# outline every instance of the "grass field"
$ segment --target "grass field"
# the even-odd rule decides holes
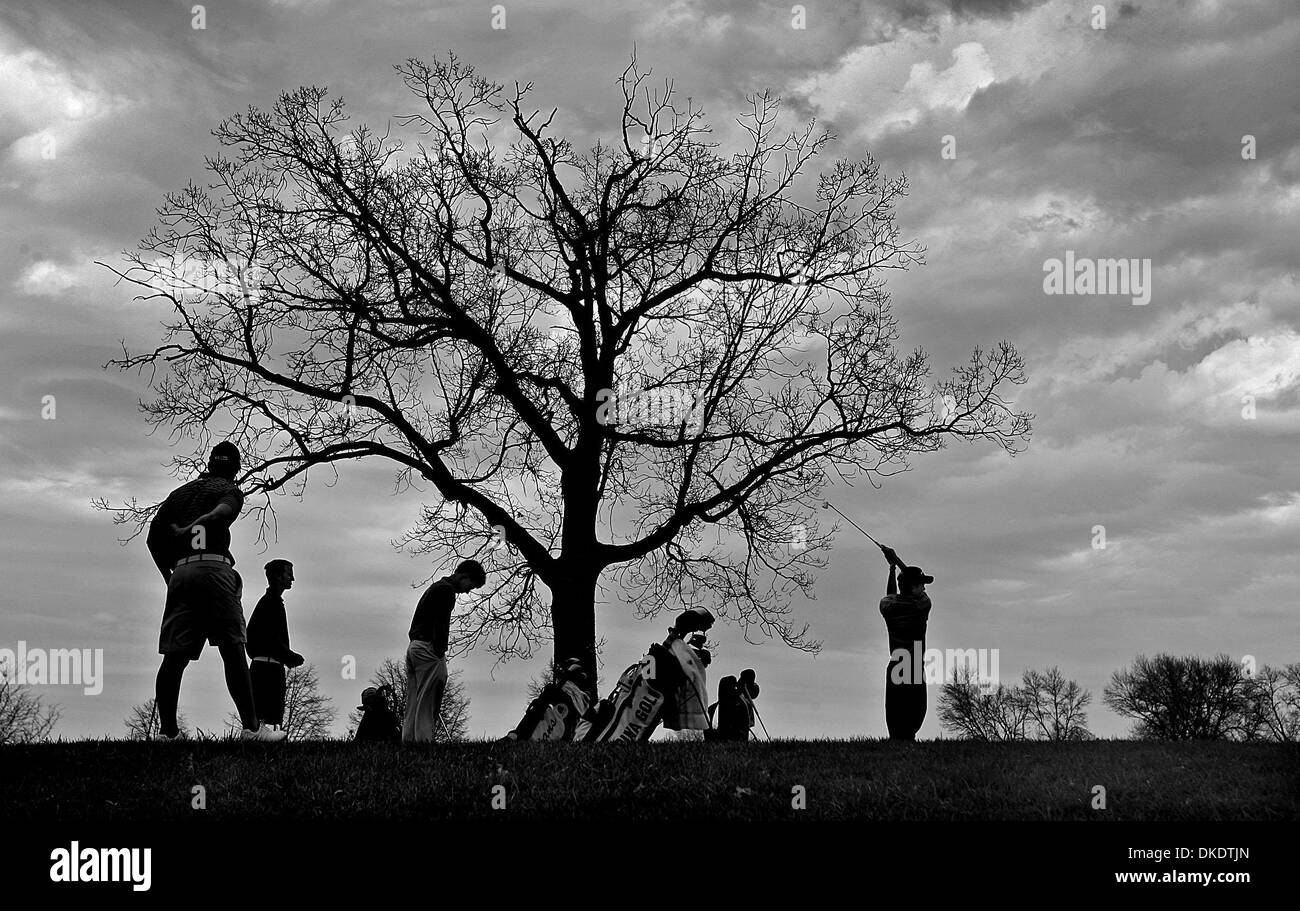
[[[275,745],[205,742],[178,744],[89,741],[0,748],[0,813],[7,822],[244,820],[266,818],[336,820],[511,818],[531,820],[581,819],[804,820],[1114,820],[1191,821],[1300,819],[1300,747],[1294,745],[1101,741],[1076,744],[980,744],[953,740],[911,744],[856,739],[852,741],[785,741],[731,746],[693,742],[614,745],[468,743],[415,749],[333,742]],[[1092,809],[1095,785],[1105,787],[1106,810]],[[806,809],[793,809],[794,786],[806,788]],[[492,807],[494,785],[504,785],[505,809]],[[203,787],[207,809],[192,808],[196,785]]]

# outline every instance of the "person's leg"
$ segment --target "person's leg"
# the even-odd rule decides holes
[[[263,671],[268,666],[265,662],[249,661],[249,677],[253,700],[259,726],[268,722],[268,712],[269,702],[267,688],[267,679]]]
[[[278,729],[282,729],[285,722],[285,706],[286,698],[287,672],[284,665],[271,665],[272,670],[271,677],[271,705],[268,711],[269,718]]]
[[[168,737],[175,737],[179,731],[177,717],[179,694],[184,672],[190,660],[187,656],[173,653],[164,655],[157,675],[155,696],[161,734]]]
[[[447,665],[445,660],[438,660],[430,670],[427,695],[425,701],[426,722],[430,733],[429,740],[437,740],[440,731],[446,736],[446,731],[440,715],[441,707],[448,677]]]
[[[418,713],[418,700],[421,678],[416,662],[412,654],[412,647],[408,646],[405,663],[407,678],[407,704],[402,724],[401,739],[403,743],[412,743],[416,741],[415,729],[416,725],[415,719]]]
[[[434,741],[435,725],[429,710],[435,684],[434,663],[416,662],[416,689],[408,695],[410,702],[408,710],[408,719],[410,726],[410,739],[414,742],[428,743]]]
[[[179,696],[183,675],[188,664],[202,653],[205,632],[200,612],[196,608],[193,590],[194,574],[189,564],[174,571],[168,583],[158,647],[163,659],[154,684],[160,731],[164,736],[173,737],[179,732],[177,717]]]
[[[224,665],[226,685],[235,704],[242,724],[245,729],[253,731],[258,729],[258,722],[252,690],[250,674],[242,643],[220,643],[218,647]]]
[[[895,662],[891,662],[886,668],[885,691],[885,719],[890,739],[908,739],[904,729],[904,709],[905,695],[902,691],[906,685],[895,682],[894,677]]]
[[[244,730],[258,731],[259,725],[245,646],[246,638],[246,623],[242,609],[242,579],[236,570],[226,564],[214,563],[199,563],[208,629],[208,642],[218,648],[223,662],[226,686],[234,702]]]
[[[284,724],[284,711],[286,679],[283,665],[259,661],[252,661],[249,670],[254,703],[259,723],[280,726]]]
[[[403,726],[403,742],[433,742],[436,726],[436,717],[431,713],[434,698],[441,699],[437,670],[442,663],[427,647],[413,643],[408,649],[408,701],[407,716]]]
[[[923,683],[917,685],[912,707],[911,730],[912,740],[916,734],[922,725],[927,712],[928,692],[928,687]]]
[[[899,704],[898,721],[901,735],[900,739],[914,740],[924,718],[926,707],[926,687],[924,683],[913,683],[896,687],[899,692],[896,697]]]

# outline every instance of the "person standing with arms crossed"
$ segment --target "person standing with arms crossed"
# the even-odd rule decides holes
[[[205,473],[169,493],[153,518],[145,541],[168,587],[159,638],[159,651],[163,658],[156,680],[156,702],[162,740],[180,740],[177,712],[181,682],[188,663],[200,657],[206,641],[218,648],[224,665],[226,684],[243,725],[242,739],[272,742],[283,740],[286,735],[258,723],[244,649],[247,636],[242,604],[242,581],[230,551],[230,527],[242,510],[243,494],[234,481],[240,469],[240,454],[233,444],[225,440],[213,447]]]
[[[402,744],[432,742],[435,738],[436,727],[441,723],[440,710],[448,676],[446,659],[451,615],[454,609],[456,596],[482,587],[486,581],[486,574],[481,564],[474,560],[464,560],[457,567],[456,572],[431,584],[419,601],[408,633],[409,643],[405,661],[407,676],[407,705],[402,730]]]
[[[882,545],[881,549],[890,565],[887,593],[881,600],[879,610],[886,623],[890,649],[890,660],[887,666],[885,693],[885,717],[890,739],[912,741],[924,720],[927,708],[926,681],[910,679],[923,661],[928,617],[932,606],[924,585],[934,582],[934,576],[926,575],[919,567],[904,565],[893,549]]]

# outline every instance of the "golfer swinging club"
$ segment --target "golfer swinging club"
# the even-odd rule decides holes
[[[890,660],[887,666],[885,693],[885,717],[891,740],[914,740],[926,714],[927,699],[925,679],[913,679],[924,658],[925,638],[931,603],[924,586],[935,581],[918,567],[905,565],[891,547],[879,545],[890,565],[887,593],[881,600],[879,609],[886,623],[890,648]]]
[[[891,739],[913,741],[923,721],[927,706],[924,678],[914,681],[915,668],[924,664],[925,636],[931,603],[924,586],[935,580],[918,567],[905,565],[893,549],[881,544],[856,522],[828,501],[823,501],[822,508],[834,511],[851,524],[881,550],[890,566],[887,594],[880,602],[880,611],[886,622],[890,647],[890,661],[887,666],[885,707],[886,721]],[[895,570],[900,571],[896,581]]]

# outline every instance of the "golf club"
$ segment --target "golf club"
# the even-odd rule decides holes
[[[853,520],[828,501],[823,501],[823,509],[831,509],[844,518],[878,547],[884,550],[884,545],[882,545]]]
[[[757,709],[752,700],[749,701],[749,706],[753,711],[756,719],[759,723],[768,741],[772,740],[759,714]]]

